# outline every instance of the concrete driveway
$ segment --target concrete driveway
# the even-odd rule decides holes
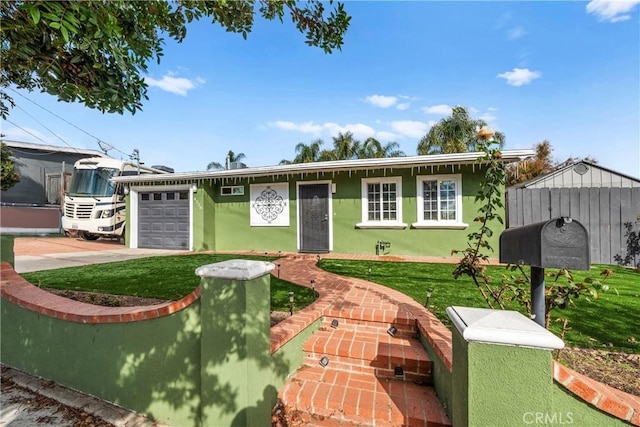
[[[14,241],[14,267],[16,272],[21,273],[59,268],[111,262],[161,255],[183,254],[187,251],[152,249],[130,249],[125,247],[116,240],[108,240],[86,241],[79,238],[67,237],[17,237]]]

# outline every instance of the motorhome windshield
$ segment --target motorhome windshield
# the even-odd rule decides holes
[[[119,170],[114,168],[99,167],[94,169],[75,169],[71,180],[67,194],[70,196],[81,196],[108,197],[113,195],[115,186],[109,179],[119,175]]]

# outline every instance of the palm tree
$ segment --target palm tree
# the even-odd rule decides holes
[[[399,150],[399,144],[396,142],[390,142],[384,145],[378,140],[372,137],[365,139],[364,143],[359,148],[357,155],[358,158],[375,158],[398,157],[404,157],[405,153],[401,150]]]
[[[227,155],[226,160],[224,165],[218,162],[210,162],[207,166],[207,170],[222,170],[227,169],[229,164],[234,162],[238,162],[242,160],[246,157],[244,153],[240,153],[236,154],[232,151],[230,149]]]
[[[443,119],[433,126],[429,131],[420,141],[416,152],[420,155],[441,154],[475,151],[480,140],[477,134],[479,128],[487,125],[485,121],[481,119],[472,119],[465,107],[458,106],[453,108],[451,116]],[[498,142],[501,148],[504,144],[505,137],[502,133],[496,132],[493,139]]]
[[[322,139],[317,139],[308,145],[302,142],[298,143],[295,148],[296,155],[294,159],[293,158],[293,163],[306,163],[319,161],[320,151],[320,147],[323,143]]]
[[[337,137],[333,137],[333,141],[334,147],[333,149],[335,160],[347,160],[356,158],[360,148],[360,141],[354,139],[352,132],[347,131],[346,133],[339,132]]]

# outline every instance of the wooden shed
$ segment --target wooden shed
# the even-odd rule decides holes
[[[626,253],[626,241],[624,224],[630,221],[637,232],[640,222],[640,179],[623,174],[599,165],[585,161],[580,162],[563,167],[553,172],[510,187],[506,189],[507,205],[507,228],[520,226],[560,217],[570,217],[577,220],[587,228],[590,237],[591,263],[616,264],[614,256],[619,255],[624,257]]]

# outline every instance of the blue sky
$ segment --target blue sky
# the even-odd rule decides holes
[[[304,44],[304,39],[287,20],[283,23],[258,20],[247,40],[203,22],[192,25],[183,44],[168,43],[161,64],[149,65],[149,99],[136,115],[107,115],[76,104],[61,103],[46,94],[19,92],[93,136],[84,133],[11,91],[18,104],[1,128],[7,139],[98,149],[94,136],[118,148],[109,153],[118,158],[139,148],[142,160],[149,165],[165,164],[179,171],[204,170],[210,161],[223,162],[228,150],[245,153],[248,166],[273,165],[295,156],[294,146],[321,138],[328,149],[338,131],[352,131],[361,141],[372,135],[383,142],[397,141],[407,155],[414,155],[419,140],[435,122],[450,114],[451,106],[466,106],[474,118],[481,118],[506,135],[506,149],[530,148],[546,139],[552,143],[554,159],[591,156],[604,166],[633,176],[640,177],[640,35],[639,0],[578,2],[379,2],[347,1],[345,7],[352,19],[342,51],[330,55]]]

